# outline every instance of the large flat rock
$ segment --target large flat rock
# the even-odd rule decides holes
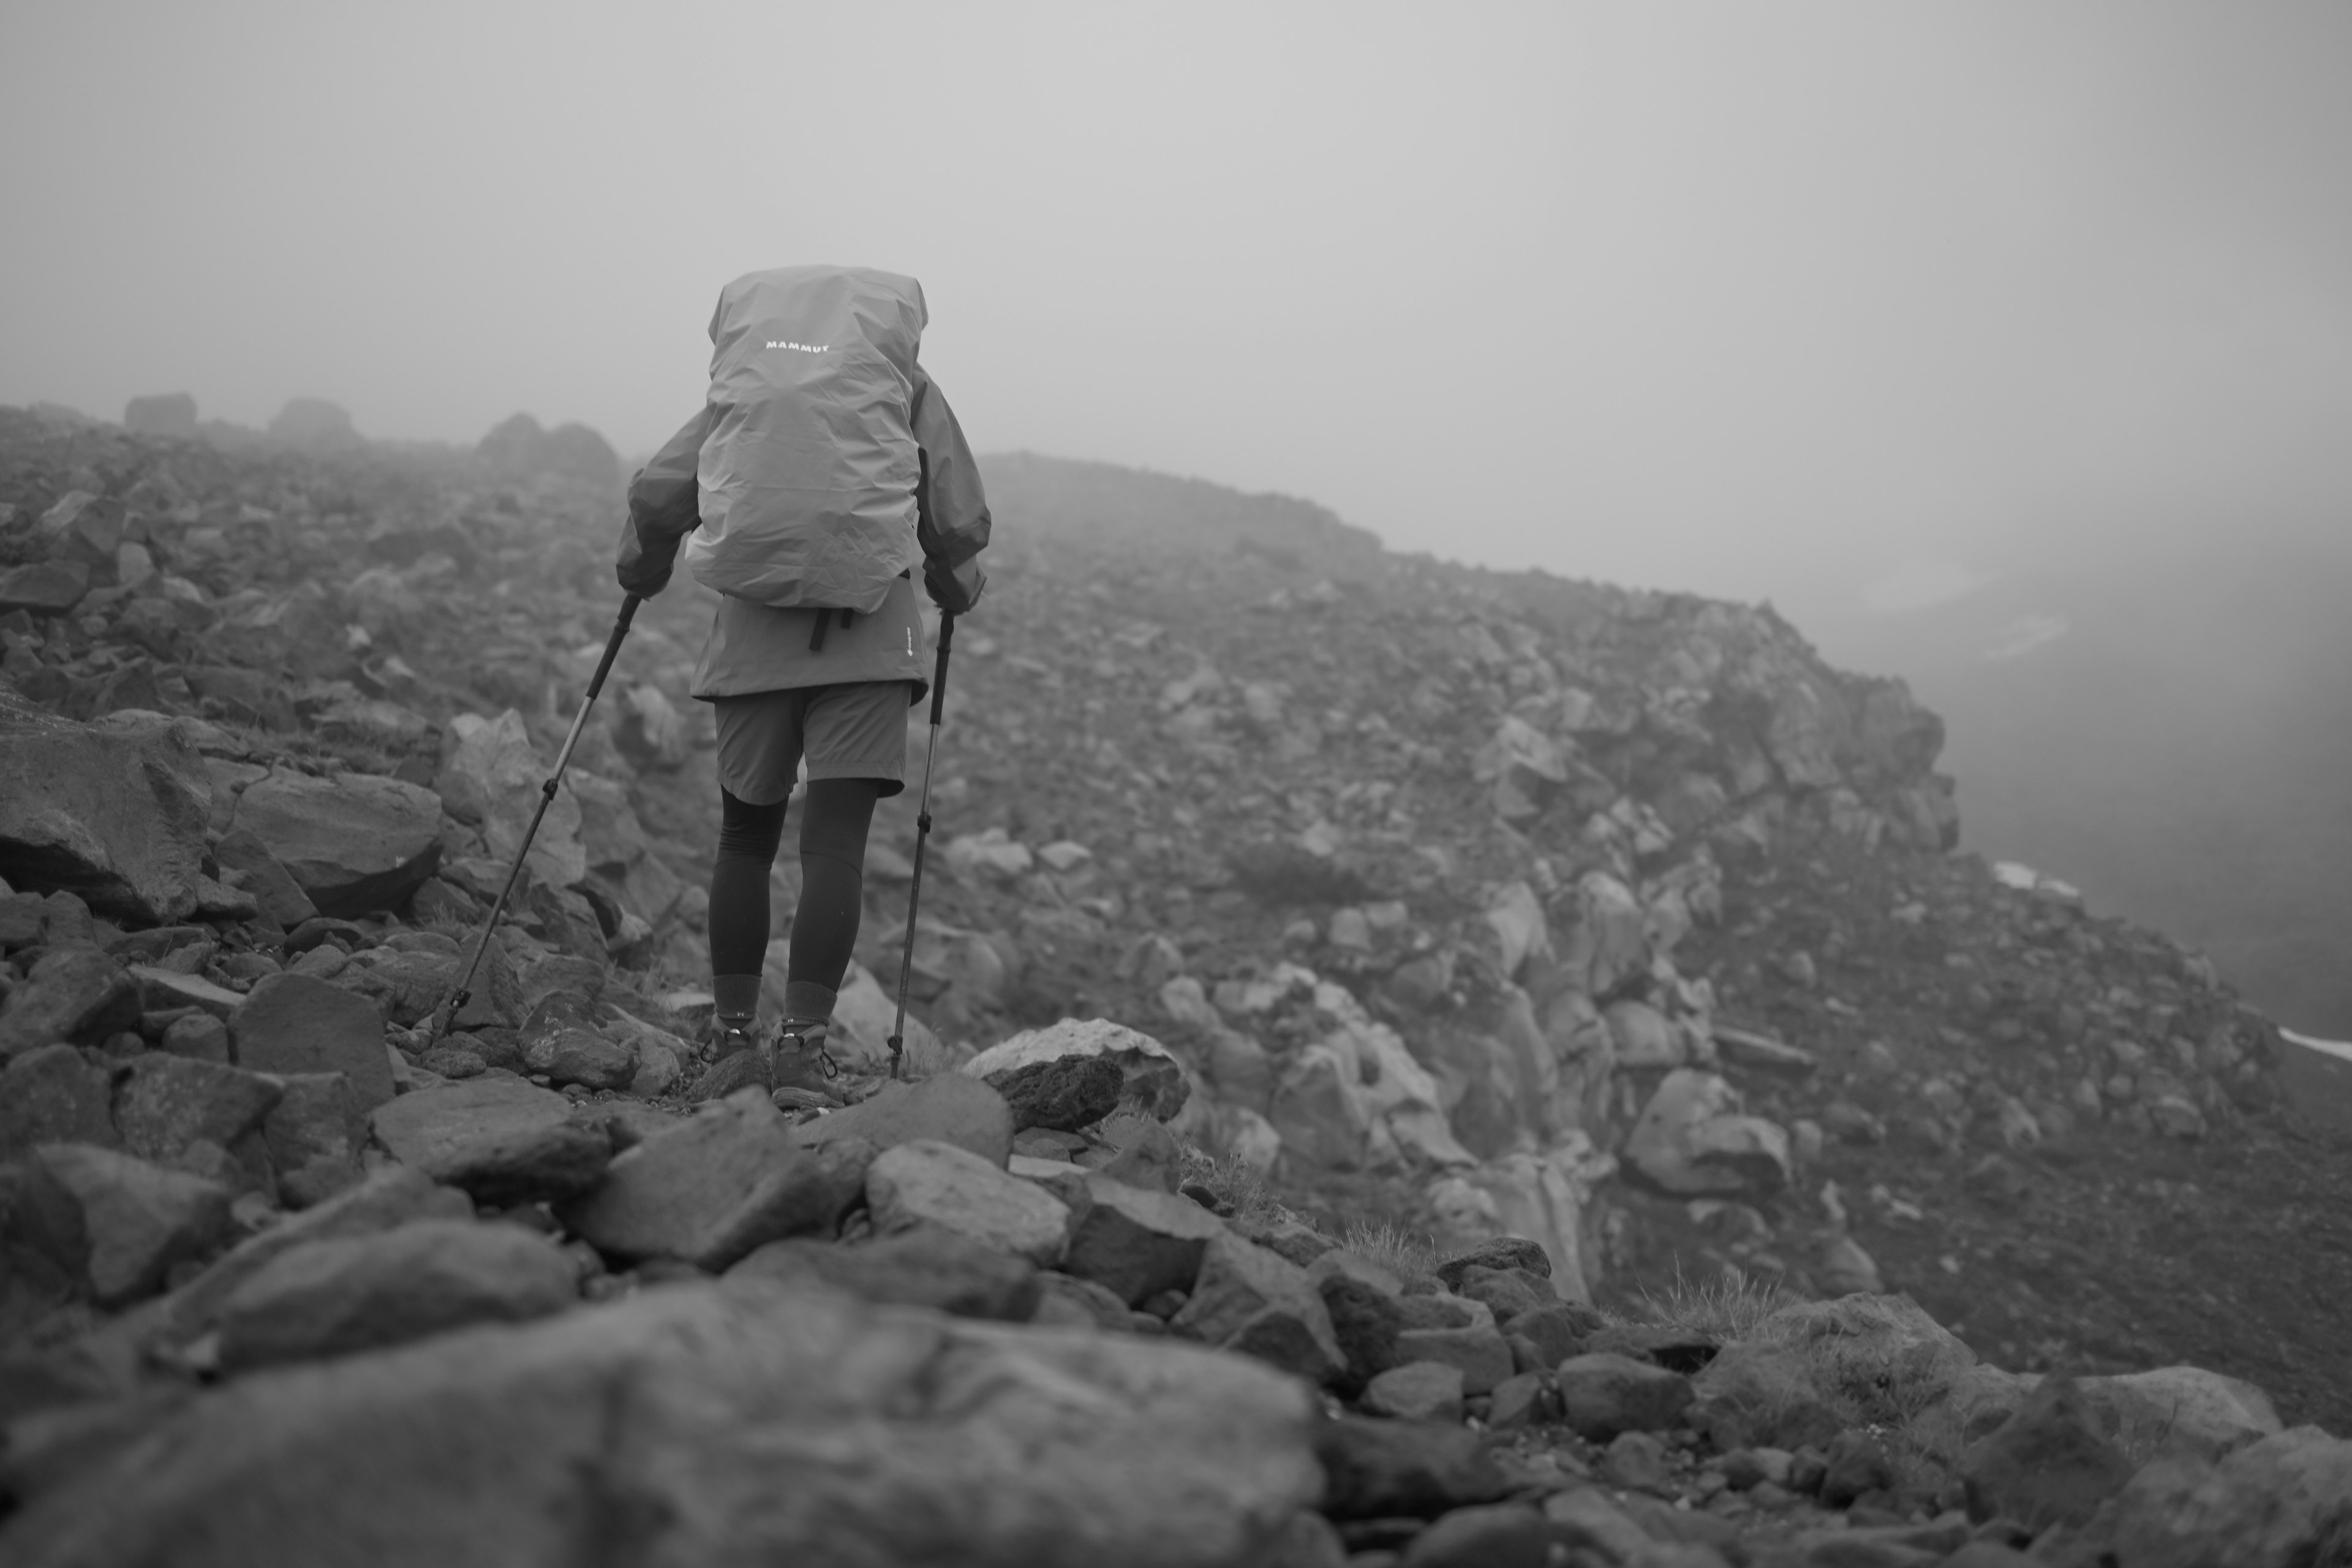
[[[284,1074],[341,1073],[363,1107],[373,1108],[392,1100],[394,1090],[383,1020],[374,1006],[363,997],[310,975],[285,972],[259,981],[230,1019],[233,1050],[239,1066],[253,1070]]]
[[[611,1158],[610,1136],[601,1125],[588,1125],[574,1118],[565,1097],[509,1077],[483,1077],[421,1089],[376,1107],[370,1119],[374,1137],[395,1158],[438,1182],[460,1188],[480,1202],[499,1206],[527,1202],[569,1199],[589,1190],[602,1181]]]
[[[1307,1387],[1246,1359],[1171,1342],[979,1323],[804,1288],[734,1280],[658,1289],[530,1325],[468,1330],[412,1346],[245,1380],[197,1399],[104,1462],[31,1502],[9,1522],[10,1563],[38,1568],[170,1561],[179,1568],[336,1563],[426,1563],[446,1568],[601,1561],[654,1563],[822,1563],[838,1568],[952,1562],[971,1568],[1192,1568],[1277,1562],[1277,1543],[1323,1489],[1311,1436],[1319,1415]]]
[[[97,730],[57,718],[0,690],[0,876],[17,890],[71,890],[101,914],[142,921],[169,924],[195,910],[213,794],[204,761],[181,735],[166,727],[137,732]]]

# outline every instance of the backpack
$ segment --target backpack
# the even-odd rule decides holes
[[[696,472],[700,526],[685,542],[685,563],[697,580],[718,592],[778,607],[831,607],[867,614],[881,607],[891,582],[923,559],[916,528],[924,460],[911,424],[918,355],[927,311],[919,283],[911,278],[864,268],[803,266],[751,273],[725,286],[713,319],[708,433],[701,442]]]

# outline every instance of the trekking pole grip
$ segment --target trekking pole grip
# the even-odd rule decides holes
[[[600,694],[631,625],[634,616],[642,601],[639,595],[629,593],[625,597],[602,657],[587,689],[587,699],[592,701]]]
[[[948,676],[950,653],[955,620],[953,614],[943,611],[940,624],[929,718],[929,724],[936,729],[941,723]]]

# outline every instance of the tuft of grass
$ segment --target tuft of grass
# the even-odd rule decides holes
[[[1340,1238],[1342,1247],[1380,1265],[1405,1279],[1433,1277],[1442,1258],[1438,1248],[1429,1237],[1410,1232],[1388,1221],[1370,1222],[1350,1221]]]
[[[1795,1300],[1772,1283],[1759,1283],[1736,1268],[1727,1267],[1716,1279],[1693,1281],[1684,1276],[1677,1260],[1675,1281],[1663,1297],[1643,1287],[1640,1310],[1645,1321],[1681,1333],[1727,1343],[1750,1338],[1765,1318]]]

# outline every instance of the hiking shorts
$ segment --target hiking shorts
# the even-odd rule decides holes
[[[808,779],[862,778],[878,782],[882,798],[898,795],[905,787],[908,723],[912,683],[895,680],[834,684],[712,699],[717,720],[719,779],[723,788],[749,805],[772,805],[788,798],[803,759]]]

